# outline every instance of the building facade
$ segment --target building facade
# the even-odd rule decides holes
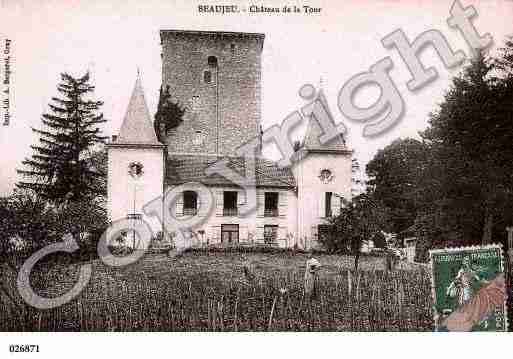
[[[161,143],[157,138],[146,104],[140,79],[137,79],[119,135],[108,145],[108,204],[110,220],[143,218],[149,223],[155,233],[161,231],[173,238],[178,230],[203,245],[233,245],[240,244],[311,248],[317,246],[319,237],[323,235],[327,218],[337,214],[342,204],[341,198],[351,199],[351,151],[347,149],[341,134],[326,144],[321,144],[319,138],[323,133],[315,116],[311,114],[301,148],[294,154],[291,167],[281,168],[276,162],[263,158],[258,149],[253,160],[236,155],[237,148],[261,137],[261,62],[264,34],[162,30],[161,34],[162,54],[162,85],[169,90],[173,100],[186,108],[183,119],[178,126],[167,131]],[[247,177],[248,173],[252,174],[251,185],[240,187],[232,176]],[[211,173],[210,168],[221,161],[225,166],[226,172]],[[198,190],[198,185],[206,191]]]

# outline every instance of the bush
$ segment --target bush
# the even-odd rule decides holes
[[[73,202],[58,206],[48,203],[29,191],[23,190],[16,190],[11,196],[0,201],[0,215],[2,234],[0,241],[0,257],[4,259],[14,255],[12,246],[10,243],[12,238],[18,238],[23,244],[23,248],[14,251],[17,256],[26,257],[48,244],[62,241],[64,235],[70,233],[72,234],[80,248],[73,256],[89,258],[96,253],[97,244],[107,226],[107,219],[106,212],[100,203],[95,201],[79,202]]]
[[[318,249],[305,251],[296,247],[294,248],[286,248],[274,247],[266,245],[256,245],[248,246],[244,245],[228,246],[225,247],[212,245],[213,246],[199,247],[190,247],[183,252],[198,253],[256,253],[279,254],[303,254],[307,253],[318,254],[325,254],[326,251]]]

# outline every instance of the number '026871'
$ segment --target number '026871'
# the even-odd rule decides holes
[[[9,352],[14,353],[38,353],[40,352],[39,347],[39,345],[34,345],[26,344],[24,345],[9,345]]]

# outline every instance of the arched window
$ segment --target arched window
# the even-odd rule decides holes
[[[218,61],[216,56],[209,56],[207,60],[208,66],[211,67],[217,67],[218,65]]]
[[[184,215],[193,216],[197,214],[198,208],[198,196],[196,192],[192,191],[184,191],[183,194],[183,213]]]

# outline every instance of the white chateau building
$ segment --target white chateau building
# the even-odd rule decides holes
[[[180,223],[194,224],[181,228],[202,244],[217,245],[245,244],[308,248],[315,247],[323,233],[327,217],[338,214],[341,204],[340,197],[351,199],[351,166],[352,152],[347,149],[341,134],[327,144],[322,145],[319,138],[323,133],[314,115],[310,116],[301,147],[295,154],[290,168],[280,168],[277,163],[261,157],[259,150],[256,155],[253,188],[256,192],[256,209],[250,212],[241,210],[251,201],[246,197],[252,193],[234,183],[228,173],[207,174],[206,169],[221,159],[227,159],[229,171],[245,177],[246,159],[235,154],[236,149],[251,140],[261,136],[260,124],[261,56],[264,34],[245,33],[162,30],[162,87],[167,87],[174,100],[186,108],[183,119],[177,127],[168,130],[159,142],[145,99],[140,79],[137,80],[119,133],[108,146],[108,210],[111,221],[142,218],[149,223],[155,233],[162,231],[173,237],[177,228],[165,228],[170,215]],[[187,183],[200,183],[212,193],[210,212],[207,204],[208,200]],[[163,200],[165,192],[174,188],[173,201]],[[153,216],[142,208],[152,202]]]

